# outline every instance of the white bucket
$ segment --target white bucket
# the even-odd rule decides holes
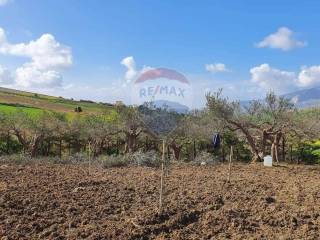
[[[264,157],[264,166],[272,167],[272,157],[269,155],[268,155]]]

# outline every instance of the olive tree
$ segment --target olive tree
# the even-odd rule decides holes
[[[216,121],[220,121],[228,129],[237,133],[240,138],[243,137],[248,145],[250,151],[252,155],[252,160],[253,162],[262,160],[265,153],[265,149],[269,141],[271,144],[271,152],[275,160],[278,160],[278,149],[280,142],[288,132],[292,131],[294,124],[292,120],[292,116],[295,110],[293,105],[286,98],[276,96],[273,92],[267,94],[265,99],[261,101],[251,101],[248,106],[242,107],[238,101],[229,101],[229,99],[222,96],[222,90],[212,94],[210,93],[206,95],[207,103],[207,107],[212,117]]]

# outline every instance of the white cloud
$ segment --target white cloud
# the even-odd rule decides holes
[[[306,46],[307,43],[303,41],[296,40],[294,37],[294,32],[288,28],[284,27],[280,27],[275,33],[271,34],[263,39],[262,41],[255,45],[260,48],[270,47],[268,48],[271,48],[280,49],[286,51],[293,49],[293,48],[302,47]]]
[[[16,70],[16,84],[23,87],[31,87],[48,88],[60,86],[62,85],[62,76],[59,72],[52,70],[40,70],[32,66],[24,65]]]
[[[137,75],[136,65],[133,56],[127,56],[129,57],[125,57],[121,62],[121,64],[125,66],[127,69],[125,76],[127,83],[130,83]]]
[[[13,82],[13,77],[10,71],[4,67],[0,65],[0,84],[12,84]]]
[[[283,93],[295,87],[296,78],[296,74],[293,72],[284,71],[274,68],[270,67],[269,64],[262,64],[262,65],[254,67],[250,69],[251,77],[251,82],[258,85],[259,87],[268,91],[273,90],[279,93]]]
[[[1,49],[5,47],[3,46],[7,44],[7,42],[6,35],[4,29],[3,30],[0,26],[0,51],[5,51]]]
[[[225,64],[221,63],[214,63],[212,64],[206,64],[205,67],[206,70],[213,73],[221,72],[225,72],[230,71],[226,68]]]
[[[70,48],[62,45],[54,39],[56,38],[50,34],[46,34],[42,35],[39,39],[30,42],[26,44],[25,43],[13,44],[8,43],[4,33],[4,41],[0,48],[0,53],[9,55],[27,57],[31,58],[32,62],[28,63],[39,69],[58,68],[62,68],[70,66],[72,63],[72,57]]]
[[[13,44],[8,41],[4,30],[0,27],[0,54],[13,56],[30,58],[29,62],[24,63],[21,67],[17,68],[16,73],[15,82],[18,86],[31,87],[35,86],[40,87],[53,87],[60,86],[62,81],[62,76],[61,71],[66,68],[72,65],[72,53],[70,48],[57,42],[53,35],[49,34],[43,34],[39,39],[31,41],[28,43],[23,43]]]
[[[320,64],[319,66],[303,67],[300,72],[299,75],[298,80],[297,82],[298,86],[305,87],[310,87],[319,86],[320,84]]]
[[[231,100],[239,100],[258,99],[265,94],[265,91],[262,91],[259,87],[247,80],[238,79],[234,81],[230,79],[222,79],[215,75],[210,75],[200,73],[202,74],[186,74],[187,77],[190,81],[192,85],[193,91],[193,106],[201,108],[206,104],[205,94],[210,92],[213,93],[217,92],[221,87],[223,90],[223,95],[228,97]]]
[[[144,65],[142,69],[139,71],[138,75],[148,71],[154,69],[154,67],[152,67]]]
[[[122,84],[123,87],[127,87],[128,84],[132,82],[133,79],[137,77],[141,74],[155,68],[145,65],[140,69],[138,69],[136,68],[136,64],[133,56],[129,56],[122,59],[121,64],[125,66],[127,69],[125,76],[126,82]]]
[[[10,1],[11,3],[11,0],[0,0],[0,7],[3,6],[7,5]]]
[[[273,90],[279,93],[283,93],[298,89],[299,88],[307,88],[320,86],[320,65],[307,67],[306,66],[302,67],[299,73],[285,71],[273,68],[268,64],[265,63],[250,69],[251,77],[251,82],[257,85],[262,89],[267,90]]]

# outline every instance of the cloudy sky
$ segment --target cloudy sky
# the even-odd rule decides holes
[[[124,1],[47,0],[0,0],[0,86],[45,93],[60,96],[112,102],[119,100],[130,102],[128,91],[132,82],[142,72],[150,68],[163,67],[174,69],[187,77],[192,84],[196,101],[195,105],[200,106],[204,103],[204,93],[222,88],[225,94],[234,99],[243,99],[261,98],[267,91],[272,90],[279,94],[320,86],[320,23],[319,18],[320,2],[316,0],[301,1],[283,0],[255,1],[198,1],[184,0],[170,1],[128,0]]]

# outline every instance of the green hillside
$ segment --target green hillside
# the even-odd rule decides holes
[[[81,107],[82,111],[81,114],[92,114],[104,112],[108,112],[112,113],[115,109],[112,104],[102,103],[98,103],[90,101],[84,100],[76,101],[72,99],[68,99],[60,97],[57,97],[34,93],[21,91],[5,88],[0,87],[0,112],[4,112],[6,113],[14,111],[20,110],[32,115],[36,115],[44,111],[44,110],[49,111],[64,113],[70,116],[77,114],[75,111],[75,107]]]

